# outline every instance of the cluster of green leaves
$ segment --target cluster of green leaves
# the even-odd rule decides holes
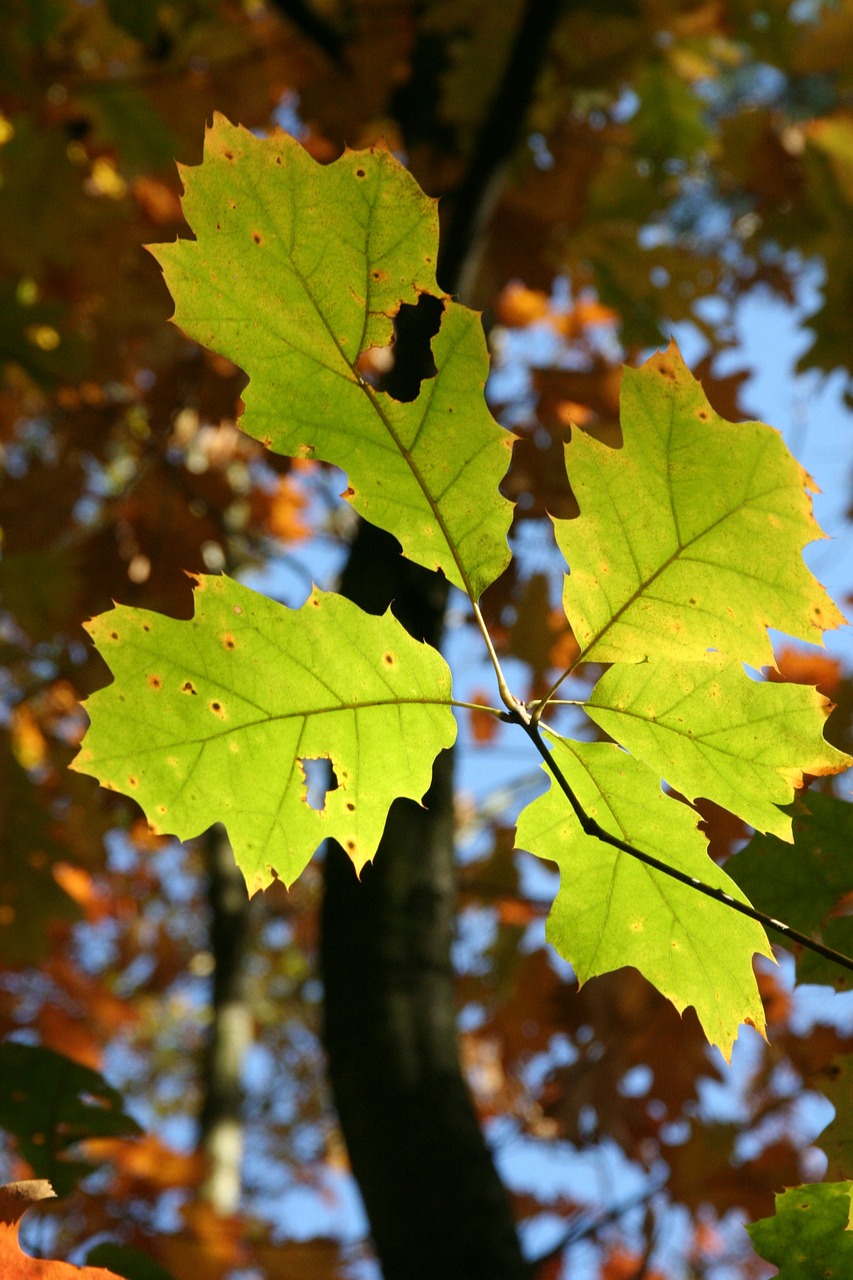
[[[437,207],[384,148],[348,153],[323,167],[285,134],[263,140],[217,116],[206,138],[204,163],[185,172],[184,212],[196,238],[155,248],[176,304],[175,321],[187,334],[241,366],[250,377],[241,427],[274,452],[332,462],[348,474],[346,497],[359,514],[396,536],[409,559],[442,573],[466,594],[492,659],[505,707],[519,721],[548,717],[563,679],[582,661],[608,664],[585,708],[612,743],[575,741],[542,724],[553,763],[567,776],[586,814],[620,840],[745,902],[742,890],[709,859],[695,810],[661,790],[661,780],[690,799],[709,797],[763,833],[791,841],[789,806],[804,776],[838,773],[851,762],[822,737],[829,704],[813,689],[755,680],[743,670],[772,662],[768,626],[812,642],[844,619],[803,563],[802,548],[821,534],[811,514],[809,479],[772,428],[760,423],[729,424],[716,414],[674,346],[624,376],[621,407],[623,446],[614,450],[575,430],[565,460],[581,516],[555,522],[556,538],[568,564],[563,603],[581,653],[543,701],[526,709],[508,688],[478,607],[479,596],[506,569],[512,505],[499,491],[513,440],[491,417],[482,396],[489,360],[478,315],[448,298],[433,349],[436,371],[411,403],[399,403],[361,376],[363,354],[391,342],[398,307],[437,289]],[[374,856],[390,804],[399,796],[423,797],[436,755],[456,737],[450,672],[438,652],[412,639],[392,614],[371,617],[340,596],[315,590],[300,610],[287,610],[226,577],[198,577],[194,618],[183,622],[121,605],[89,626],[116,679],[89,700],[90,729],[73,767],[138,800],[155,830],[187,838],[223,821],[251,892],[279,878],[291,885],[322,839],[337,838],[359,869]],[[588,834],[552,776],[550,789],[519,816],[517,845],[558,864],[562,878],[547,936],[583,980],[630,963],[681,1009],[694,1005],[707,1036],[728,1058],[740,1022],[765,1026],[751,959],[771,951],[759,925]],[[329,759],[338,784],[318,810],[307,803],[306,760]]]
[[[578,660],[610,664],[585,708],[615,743],[577,743],[548,730],[552,751],[588,813],[615,835],[737,895],[740,890],[707,859],[695,812],[661,791],[661,778],[688,797],[708,796],[759,829],[791,840],[791,817],[784,812],[804,774],[830,774],[846,768],[850,759],[823,740],[827,702],[814,689],[755,681],[743,669],[772,662],[768,625],[808,641],[844,619],[801,560],[802,546],[820,534],[811,514],[807,476],[771,427],[720,420],[673,347],[624,377],[621,450],[576,432],[566,456],[582,516],[554,523],[567,564],[565,611],[581,647]],[[436,208],[388,151],[351,152],[324,168],[285,134],[262,141],[219,117],[207,135],[204,165],[186,172],[185,212],[197,238],[155,248],[176,301],[176,321],[186,332],[240,364],[251,375],[242,426],[276,451],[322,459],[348,472],[346,496],[358,512],[396,536],[410,559],[441,572],[468,594],[472,606],[508,564],[511,505],[498,490],[512,438],[490,418],[483,396],[488,358],[478,315],[448,299],[433,351],[437,371],[412,403],[398,403],[362,378],[357,363],[367,349],[389,343],[398,306],[436,288]],[[392,799],[425,794],[435,756],[455,738],[450,672],[437,652],[413,640],[391,613],[376,619],[342,597],[315,590],[300,610],[288,610],[226,577],[199,577],[194,619],[181,622],[120,606],[89,626],[116,679],[88,702],[92,723],[75,766],[139,801],[155,829],[187,838],[222,820],[252,892],[279,877],[290,885],[324,837],[337,838],[359,868],[374,855]],[[583,979],[633,963],[679,1007],[694,1005],[710,1039],[728,1053],[741,1020],[763,1026],[750,957],[770,951],[759,927],[584,835],[563,794],[554,786],[519,818],[518,845],[560,864],[562,885],[550,926],[550,939]],[[330,759],[338,784],[320,811],[308,805],[304,761]]]

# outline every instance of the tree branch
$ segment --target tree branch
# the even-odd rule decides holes
[[[763,926],[845,968],[853,972],[853,959],[833,949],[784,923],[714,887],[671,866],[653,855],[638,849],[608,832],[585,812],[573,789],[542,738],[537,724],[519,712],[507,712],[501,717],[510,722],[520,724],[533,743],[556,782],[567,798],[585,834],[592,836],[696,891],[757,922]]]

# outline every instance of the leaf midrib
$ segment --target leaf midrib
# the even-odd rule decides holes
[[[457,568],[465,590],[473,602],[477,598],[467,571],[436,500],[432,495],[421,472],[408,448],[403,445],[391,422],[379,403],[375,390],[359,376],[322,311],[305,278],[292,255],[288,253],[287,262],[327,333],[342,362],[352,376],[352,380],[366,396],[369,404],[381,422],[420,488]],[[368,279],[364,307],[364,317],[359,345],[363,342],[367,327],[367,317],[375,313],[370,309],[371,293],[369,246],[369,231],[375,205],[371,204],[365,239],[364,254]],[[265,203],[258,196],[257,190],[253,189],[256,201],[274,226],[275,221]],[[440,375],[440,371],[426,382],[434,384]],[[356,359],[363,353],[359,350],[356,354]],[[430,411],[427,404],[424,417]],[[334,463],[334,459],[325,460]],[[434,386],[429,401],[434,393]]]

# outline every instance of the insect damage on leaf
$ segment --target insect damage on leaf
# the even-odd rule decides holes
[[[403,303],[415,303],[422,292],[442,296],[435,279],[438,232],[437,208],[388,150],[348,151],[332,164],[321,165],[284,132],[262,140],[217,114],[206,136],[203,165],[181,170],[185,186],[183,210],[196,238],[153,247],[175,301],[175,322],[192,337],[238,364],[249,376],[240,426],[276,452],[330,462],[348,472],[347,498],[358,512],[399,539],[406,556],[441,572],[475,599],[503,570],[511,557],[506,541],[513,505],[497,489],[507,469],[509,434],[492,419],[483,396],[489,361],[479,315],[448,299],[432,351],[436,370],[413,402],[402,403],[373,388],[359,373],[363,353],[392,342],[394,317]]]
[[[588,715],[624,746],[574,743],[552,735],[552,750],[587,811],[611,834],[736,898],[740,892],[707,857],[694,810],[662,794],[661,778],[690,798],[709,796],[760,829],[791,838],[785,806],[806,773],[833,774],[850,761],[822,739],[827,702],[812,690],[752,682],[742,668],[770,662],[768,626],[811,641],[844,619],[802,562],[802,547],[821,534],[811,513],[809,478],[772,429],[760,423],[729,424],[716,415],[673,344],[622,382],[622,448],[613,449],[578,431],[567,448],[567,467],[581,515],[553,523],[568,566],[563,603],[583,660],[611,664],[589,700]],[[344,498],[362,515],[397,538],[406,557],[444,574],[474,601],[506,568],[512,504],[499,493],[513,438],[492,419],[483,396],[489,360],[479,316],[447,298],[432,350],[435,371],[411,402],[398,402],[370,384],[369,352],[390,346],[398,308],[437,290],[437,207],[386,149],[348,152],[331,165],[319,165],[287,134],[262,139],[216,115],[200,166],[184,170],[184,212],[195,238],[155,247],[183,330],[247,371],[242,428],[277,452],[330,462],[347,472]],[[252,892],[278,878],[290,884],[323,838],[336,837],[359,870],[374,854],[392,800],[425,795],[435,757],[455,736],[448,669],[436,651],[414,641],[390,613],[375,619],[339,597],[314,591],[300,610],[287,610],[224,578],[199,577],[194,618],[184,623],[118,607],[89,628],[116,679],[87,703],[92,723],[74,767],[137,799],[156,828],[185,838],[223,820]],[[561,866],[561,888],[547,927],[550,940],[583,979],[633,964],[681,1010],[693,1004],[710,1040],[728,1056],[740,1022],[764,1029],[751,958],[771,951],[759,925],[584,833],[565,796],[555,783],[519,816],[518,843]],[[507,707],[513,699],[491,651]]]
[[[420,800],[428,788],[435,754],[453,743],[456,725],[450,707],[450,673],[438,652],[411,638],[392,615],[368,616],[343,597],[315,592],[300,610],[289,610],[225,577],[200,577],[197,583],[194,617],[188,622],[159,617],[156,632],[143,633],[137,624],[146,613],[121,606],[89,624],[90,633],[111,667],[115,682],[93,695],[86,704],[91,724],[73,767],[136,799],[158,831],[189,839],[219,820],[227,826],[237,860],[252,891],[267,886],[276,875],[290,885],[323,838],[338,838],[360,869],[375,854],[390,803],[400,795]],[[320,758],[330,761],[338,781],[319,809],[305,803],[304,762]],[[156,661],[159,685],[153,697],[148,672]],[[112,630],[129,637],[124,643],[105,643]],[[222,643],[223,634],[233,636],[234,650]]]

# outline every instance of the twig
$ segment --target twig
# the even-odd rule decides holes
[[[605,830],[598,822],[587,814],[528,712],[524,710],[504,713],[503,720],[521,725],[541,756],[545,765],[567,798],[585,834],[594,837],[677,881],[759,923],[766,929],[779,933],[785,938],[853,972],[853,959],[821,943],[746,903],[741,902],[725,892],[683,872],[652,855],[636,848]]]

